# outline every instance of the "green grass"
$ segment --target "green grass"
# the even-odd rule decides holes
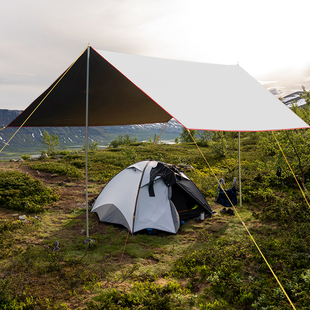
[[[59,191],[60,199],[57,203],[48,202],[46,210],[40,214],[40,220],[34,220],[29,211],[23,210],[31,219],[26,223],[20,223],[11,215],[16,211],[9,207],[2,214],[0,225],[0,308],[5,306],[9,309],[236,309],[291,309],[289,304],[237,216],[221,215],[219,206],[214,207],[219,214],[203,221],[187,221],[175,236],[161,232],[156,235],[138,234],[127,237],[127,231],[113,225],[99,223],[96,214],[89,213],[90,237],[97,241],[89,245],[85,244],[85,211],[79,207],[67,209],[66,204],[70,201],[79,201],[75,195],[83,191],[83,187],[76,187],[68,194],[61,194],[75,184],[75,179],[84,177],[84,154],[71,154],[56,160],[50,159],[25,163],[33,169],[70,177],[70,183],[52,187]],[[283,178],[280,183],[275,176],[276,164],[273,156],[266,156],[257,146],[258,138],[250,135],[242,140],[243,206],[237,206],[238,212],[278,277],[297,309],[307,309],[310,300],[309,233],[309,211],[295,188],[289,187],[290,179]],[[157,159],[174,164],[190,164],[196,169],[185,172],[195,181],[213,207],[217,183],[194,144],[158,145],[152,152],[149,144],[135,143],[131,145],[89,153],[89,163],[90,191],[93,196],[99,194],[105,183],[118,172],[136,161],[148,159]],[[223,177],[229,188],[234,176],[238,176],[237,150],[230,146],[225,157],[219,157],[212,148],[206,147],[201,148],[217,177]],[[53,243],[59,240],[61,250],[53,253]],[[18,167],[12,163],[7,169]]]

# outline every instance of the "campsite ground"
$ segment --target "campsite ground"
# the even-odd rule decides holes
[[[174,153],[176,160],[171,159],[173,146],[158,148],[155,157],[161,156],[161,160],[185,162],[194,164],[195,170],[187,172],[202,189],[216,215],[203,221],[198,219],[189,221],[182,225],[177,235],[159,233],[155,235],[139,234],[130,237],[123,228],[98,222],[97,215],[89,212],[89,233],[94,242],[85,244],[85,187],[83,177],[71,177],[77,173],[72,167],[65,174],[45,171],[47,165],[53,165],[54,170],[64,163],[83,169],[83,162],[81,156],[41,160],[37,162],[0,162],[0,171],[19,171],[41,181],[58,195],[59,199],[46,205],[43,212],[36,213],[0,208],[1,247],[0,252],[0,282],[0,293],[5,293],[0,301],[8,309],[198,309],[259,309],[271,305],[278,309],[290,309],[289,304],[249,237],[238,217],[220,213],[222,207],[214,203],[216,183],[206,171],[194,148],[185,151],[181,145]],[[307,260],[308,244],[298,245],[293,233],[297,231],[295,227],[282,226],[276,221],[264,221],[259,218],[257,204],[266,205],[265,201],[256,199],[254,208],[250,202],[236,208],[246,226],[261,246],[294,302],[306,305],[308,296]],[[93,155],[90,164],[89,200],[97,196],[105,183],[118,170],[133,160],[137,161],[146,156],[146,150],[142,147],[130,147],[119,150],[103,151]],[[228,159],[221,159],[222,174],[229,178],[237,171],[230,167],[236,158],[234,154]],[[105,156],[105,163],[109,168],[109,174],[105,165],[99,172],[98,165],[103,165],[100,156]],[[117,158],[117,169],[112,164],[112,158],[121,153],[121,157]],[[19,215],[27,215],[26,221],[18,220]],[[60,250],[55,246],[54,241],[59,241]]]

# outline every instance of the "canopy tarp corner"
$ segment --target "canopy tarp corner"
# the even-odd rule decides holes
[[[95,126],[121,125],[166,122],[173,117],[188,129],[219,131],[261,131],[309,128],[307,124],[240,67],[236,65],[225,65],[211,64],[165,59],[104,51],[90,48],[89,67],[89,109],[88,126]],[[10,127],[20,127],[31,114],[24,127],[52,127],[85,126],[85,110],[87,50],[68,69],[22,113],[7,126]],[[30,114],[36,109],[35,113]]]

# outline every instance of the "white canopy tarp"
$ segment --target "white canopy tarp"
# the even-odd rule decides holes
[[[222,65],[163,59],[104,51],[95,50],[105,59],[179,122],[188,129],[192,129],[216,131],[264,131],[303,128],[308,127],[308,125],[238,65]]]
[[[85,126],[85,109],[86,79],[87,71],[89,78],[89,105],[88,126],[104,126],[155,123],[166,122],[173,117],[185,127],[191,129],[218,131],[262,131],[306,128],[310,127],[258,82],[240,67],[236,65],[222,65],[165,59],[111,52],[89,48],[89,58],[87,48],[76,61],[43,93],[7,127],[27,126],[44,127]],[[86,69],[89,63],[89,70]]]

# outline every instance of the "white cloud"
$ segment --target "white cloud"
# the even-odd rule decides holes
[[[180,0],[95,0],[91,1],[71,0],[62,1],[22,0],[2,1],[0,15],[0,108],[14,107],[24,109],[29,103],[29,96],[35,99],[39,94],[34,91],[42,91],[47,87],[75,60],[88,44],[96,48],[128,53],[212,63],[235,64],[239,62],[241,67],[260,81],[277,81],[288,87],[289,83],[309,83],[309,73],[302,70],[310,64],[309,51],[305,44],[308,33],[308,15],[310,4],[308,0],[283,1],[275,0],[234,0],[194,0],[190,1]],[[9,83],[15,85],[14,90],[7,88]],[[28,90],[27,85],[33,85]]]
[[[262,81],[258,80],[259,83],[263,85],[267,85],[276,83],[279,81]]]

